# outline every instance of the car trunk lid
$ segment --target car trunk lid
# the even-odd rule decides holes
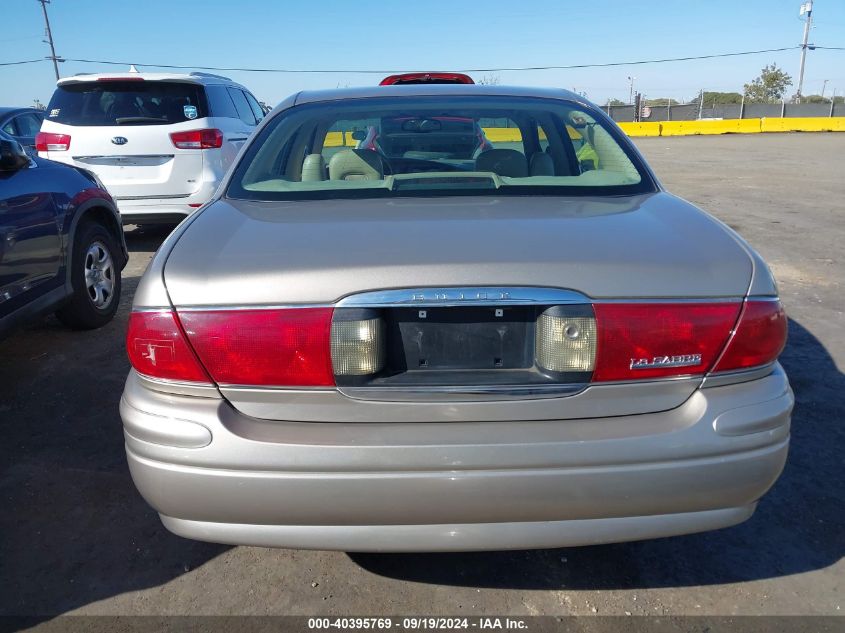
[[[507,293],[510,288],[563,289],[585,303],[604,300],[738,300],[747,293],[753,263],[741,245],[706,214],[666,193],[631,197],[607,198],[528,197],[319,201],[275,204],[220,200],[203,212],[183,235],[167,260],[164,277],[171,300],[180,314],[235,307],[270,308],[281,306],[346,305],[361,293],[406,292],[411,303],[415,294],[433,289],[488,288]],[[260,418],[311,421],[558,419],[628,414],[669,409],[681,404],[700,385],[700,376],[638,384],[577,385],[576,389],[554,393],[510,389],[496,394],[475,390],[448,389],[422,395],[400,383],[376,394],[341,385],[340,389],[270,389],[228,382],[220,385],[223,395],[241,412]],[[454,329],[426,330],[417,311],[397,307],[391,314],[398,340],[407,353],[410,341],[425,339],[436,343],[404,355],[416,362],[426,355],[437,372],[455,371],[478,375],[491,350],[470,350],[473,341],[486,340],[504,350],[495,382],[507,372],[528,369],[523,343],[532,345],[534,312],[526,317],[497,294],[475,306],[452,305],[433,308],[432,317]],[[507,312],[508,328],[494,321],[496,306]]]

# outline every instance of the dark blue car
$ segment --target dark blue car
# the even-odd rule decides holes
[[[35,137],[39,131],[45,115],[44,111],[33,108],[23,107],[0,107],[0,131],[15,139],[28,150],[35,150]]]
[[[112,319],[118,307],[121,288],[121,272],[128,258],[119,215],[111,197],[94,175],[87,171],[29,155],[17,141],[0,130],[0,337],[19,324],[46,312],[55,311],[58,318],[68,326],[79,329],[89,329],[102,326]]]

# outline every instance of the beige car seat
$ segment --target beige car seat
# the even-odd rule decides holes
[[[301,177],[301,181],[322,181],[326,180],[327,174],[327,170],[325,160],[321,154],[310,154],[305,157],[303,163]]]
[[[333,155],[329,162],[328,168],[330,180],[381,180],[384,176],[384,169],[381,157],[377,152],[370,150],[348,149],[340,151]]]

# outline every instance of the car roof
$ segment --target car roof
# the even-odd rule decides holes
[[[539,88],[535,87],[468,84],[412,84],[408,85],[399,85],[373,86],[313,91],[304,91],[297,94],[292,105],[320,102],[368,98],[389,97],[444,96],[468,96],[473,95],[519,97],[530,97],[577,101],[581,103],[587,102],[584,98],[571,91],[558,88]]]
[[[4,106],[0,106],[0,117],[12,113],[35,112],[39,112],[36,108],[28,107],[18,107]]]
[[[115,73],[82,73],[60,79],[56,84],[60,86],[75,83],[97,81],[101,79],[119,79],[136,80],[141,79],[149,81],[176,81],[204,85],[224,83],[241,86],[238,83],[227,77],[210,73],[197,72],[185,73],[158,73],[136,72],[117,72]]]

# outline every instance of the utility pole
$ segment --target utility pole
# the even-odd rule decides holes
[[[629,104],[634,105],[634,83],[637,77],[629,76],[627,78],[630,84],[629,99]]]
[[[801,50],[798,87],[796,97],[799,104],[801,100],[803,91],[803,85],[806,55],[808,48],[808,43],[812,20],[813,0],[808,0],[800,7],[800,15],[806,15]]]
[[[58,58],[56,54],[50,25],[46,7],[50,0],[37,0],[42,6],[46,29],[47,42],[50,46],[51,54],[47,59],[51,59],[54,66],[55,75],[57,82],[60,78],[58,64]]]
[[[821,93],[821,97],[824,98],[825,90],[826,90],[826,86],[829,80],[828,79],[824,79],[826,80],[823,80],[823,87]]]

